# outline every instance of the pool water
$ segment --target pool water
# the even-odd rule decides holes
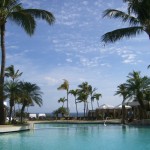
[[[111,125],[107,125],[107,126],[96,124],[36,124],[35,126],[35,130],[28,131],[17,133],[0,134],[0,150],[150,150],[150,128],[148,127],[135,127],[131,126]]]

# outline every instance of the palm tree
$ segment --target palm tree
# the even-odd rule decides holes
[[[22,75],[23,72],[19,73],[19,70],[15,71],[14,66],[12,65],[8,67],[5,69],[5,76],[7,77],[11,77],[12,81],[13,81]]]
[[[17,100],[19,93],[19,87],[18,82],[9,81],[11,82],[6,82],[4,88],[5,94],[8,99],[9,97],[9,103],[10,107],[9,114],[9,123],[11,121],[12,111],[15,104],[15,100]]]
[[[19,102],[22,106],[21,111],[21,122],[23,121],[22,119],[25,108],[25,107],[30,106],[36,104],[39,106],[43,105],[42,104],[42,93],[40,89],[40,87],[35,84],[31,84],[30,82],[20,82],[19,84],[20,88],[20,92],[21,91],[19,96],[20,100]]]
[[[85,117],[86,112],[85,114],[86,110],[87,105],[86,107],[87,103],[88,95],[87,93],[81,93],[81,91],[78,95],[77,100],[80,102],[78,103],[83,102],[84,104],[84,119]]]
[[[67,102],[67,108],[69,112],[68,100],[69,90],[69,82],[65,79],[64,78],[64,83],[60,85],[57,89],[60,90],[66,90],[67,94],[67,100],[66,98]]]
[[[66,100],[64,96],[62,99],[61,97],[58,101],[58,103],[62,102],[63,103],[62,107],[64,107],[64,104]]]
[[[34,33],[36,26],[35,18],[45,20],[51,25],[54,21],[55,19],[52,13],[45,10],[37,9],[24,9],[22,5],[19,1],[20,0],[1,0],[0,3],[0,24],[1,42],[1,54],[2,52],[1,59],[1,64],[0,83],[0,124],[4,124],[5,122],[4,107],[3,103],[4,99],[4,90],[3,92],[4,84],[5,68],[6,58],[5,39],[5,32],[6,22],[9,20],[15,23],[19,26],[23,28],[28,35],[29,33],[30,37]]]
[[[94,102],[93,96],[94,92],[98,89],[94,88],[93,90],[93,88],[90,84],[89,87],[89,93],[91,98],[91,102],[92,112],[93,110],[93,100]]]
[[[140,118],[143,118],[143,113],[145,113],[145,107],[144,102],[147,91],[150,91],[150,78],[149,78],[146,76],[142,77],[140,76],[140,72],[136,72],[134,70],[131,74],[130,72],[128,76],[127,76],[128,78],[127,83],[126,85],[129,92],[129,96],[133,99],[137,100],[139,102],[140,106]]]
[[[107,17],[111,18],[118,19],[122,20],[122,22],[129,23],[129,27],[125,28],[117,29],[113,31],[105,33],[102,37],[102,41],[105,43],[113,43],[125,37],[127,38],[134,37],[144,32],[146,32],[150,39],[150,15],[149,11],[150,7],[150,1],[148,0],[123,0],[123,2],[127,2],[128,4],[127,13],[119,10],[113,9],[108,9],[103,12],[103,17]]]
[[[88,97],[90,93],[90,90],[88,82],[84,82],[81,84],[77,86],[80,88],[79,91],[79,97],[78,98],[82,97],[80,98],[83,99],[84,105],[85,107],[86,105],[86,113],[87,115],[88,108]],[[85,110],[84,108],[84,112],[85,114]],[[85,99],[86,97],[87,99]]]
[[[124,103],[128,96],[128,90],[126,84],[124,83],[125,84],[120,84],[118,87],[117,91],[116,91],[115,95],[119,95],[123,97],[122,106],[122,123],[125,124],[125,104]]]
[[[14,66],[15,65],[12,65],[8,67],[5,69],[5,75],[6,77],[10,77],[11,78],[14,83],[16,79],[17,79],[21,76],[23,72],[20,73],[19,70],[15,71]],[[14,115],[15,113],[15,104],[14,106]]]
[[[66,116],[64,115],[68,115],[68,113],[69,113],[67,108],[63,107],[59,107],[61,108],[58,108],[58,113],[62,114],[62,117]]]
[[[95,100],[93,99],[96,99],[98,108],[99,108],[99,102],[98,102],[100,98],[101,96],[102,98],[102,94],[98,93],[94,93],[92,97],[93,101]]]
[[[71,90],[70,89],[69,94],[72,94],[74,96],[75,100],[76,109],[77,117],[78,119],[78,113],[77,102],[78,104],[77,100],[77,96],[79,92],[79,90],[77,89],[75,90]]]

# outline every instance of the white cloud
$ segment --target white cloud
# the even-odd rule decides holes
[[[72,59],[68,58],[65,60],[68,62],[73,62]]]
[[[48,84],[49,85],[54,85],[59,83],[59,80],[55,78],[48,76],[46,77],[44,77],[44,78]]]

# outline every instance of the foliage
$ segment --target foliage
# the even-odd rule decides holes
[[[24,9],[22,3],[19,2],[19,0],[1,0],[0,3],[0,29],[1,35],[0,39],[1,43],[1,63],[0,82],[0,124],[4,124],[5,122],[5,115],[3,103],[4,99],[4,86],[5,68],[6,58],[5,39],[5,33],[6,23],[8,20],[14,23],[23,28],[28,35],[33,35],[36,27],[36,20],[34,19],[40,19],[45,20],[50,26],[54,21],[55,19],[52,13],[48,11],[39,9]]]
[[[113,9],[106,9],[103,13],[103,17],[108,17],[110,18],[122,20],[123,23],[128,23],[129,25],[129,27],[118,29],[115,30],[110,32],[105,33],[102,37],[102,42],[107,43],[113,43],[125,37],[127,38],[134,37],[144,32],[146,32],[150,38],[150,11],[149,13],[150,5],[150,1],[148,0],[123,0],[124,2],[128,4],[127,7],[127,13],[119,10]]]
[[[67,104],[67,108],[69,112],[69,109],[68,99],[69,91],[69,83],[65,78],[63,84],[62,84],[56,89],[61,90],[66,90],[67,94],[67,99],[66,97]]]

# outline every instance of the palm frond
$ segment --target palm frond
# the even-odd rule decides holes
[[[150,67],[150,65],[148,65],[147,69],[149,69]]]
[[[13,12],[7,17],[12,21],[13,21],[18,25],[22,27],[26,32],[28,34],[31,36],[34,32],[36,25],[36,21],[35,23],[34,17],[29,14],[22,11],[18,11],[20,12]]]
[[[37,9],[25,9],[24,12],[29,14],[33,16],[35,18],[44,20],[48,23],[50,24],[54,23],[55,19],[55,18],[51,12],[45,10]]]
[[[124,12],[114,9],[106,9],[103,13],[103,17],[107,17],[117,19],[115,18],[120,19],[124,22],[130,22],[128,23],[132,26],[133,25],[139,25],[140,24],[138,19]]]
[[[134,37],[138,34],[142,33],[144,31],[142,27],[138,26],[140,27],[136,26],[138,27],[132,27],[119,29],[109,32],[108,32],[101,37],[101,41],[105,43],[113,43],[119,40],[120,40],[125,37],[127,38],[132,37]]]

